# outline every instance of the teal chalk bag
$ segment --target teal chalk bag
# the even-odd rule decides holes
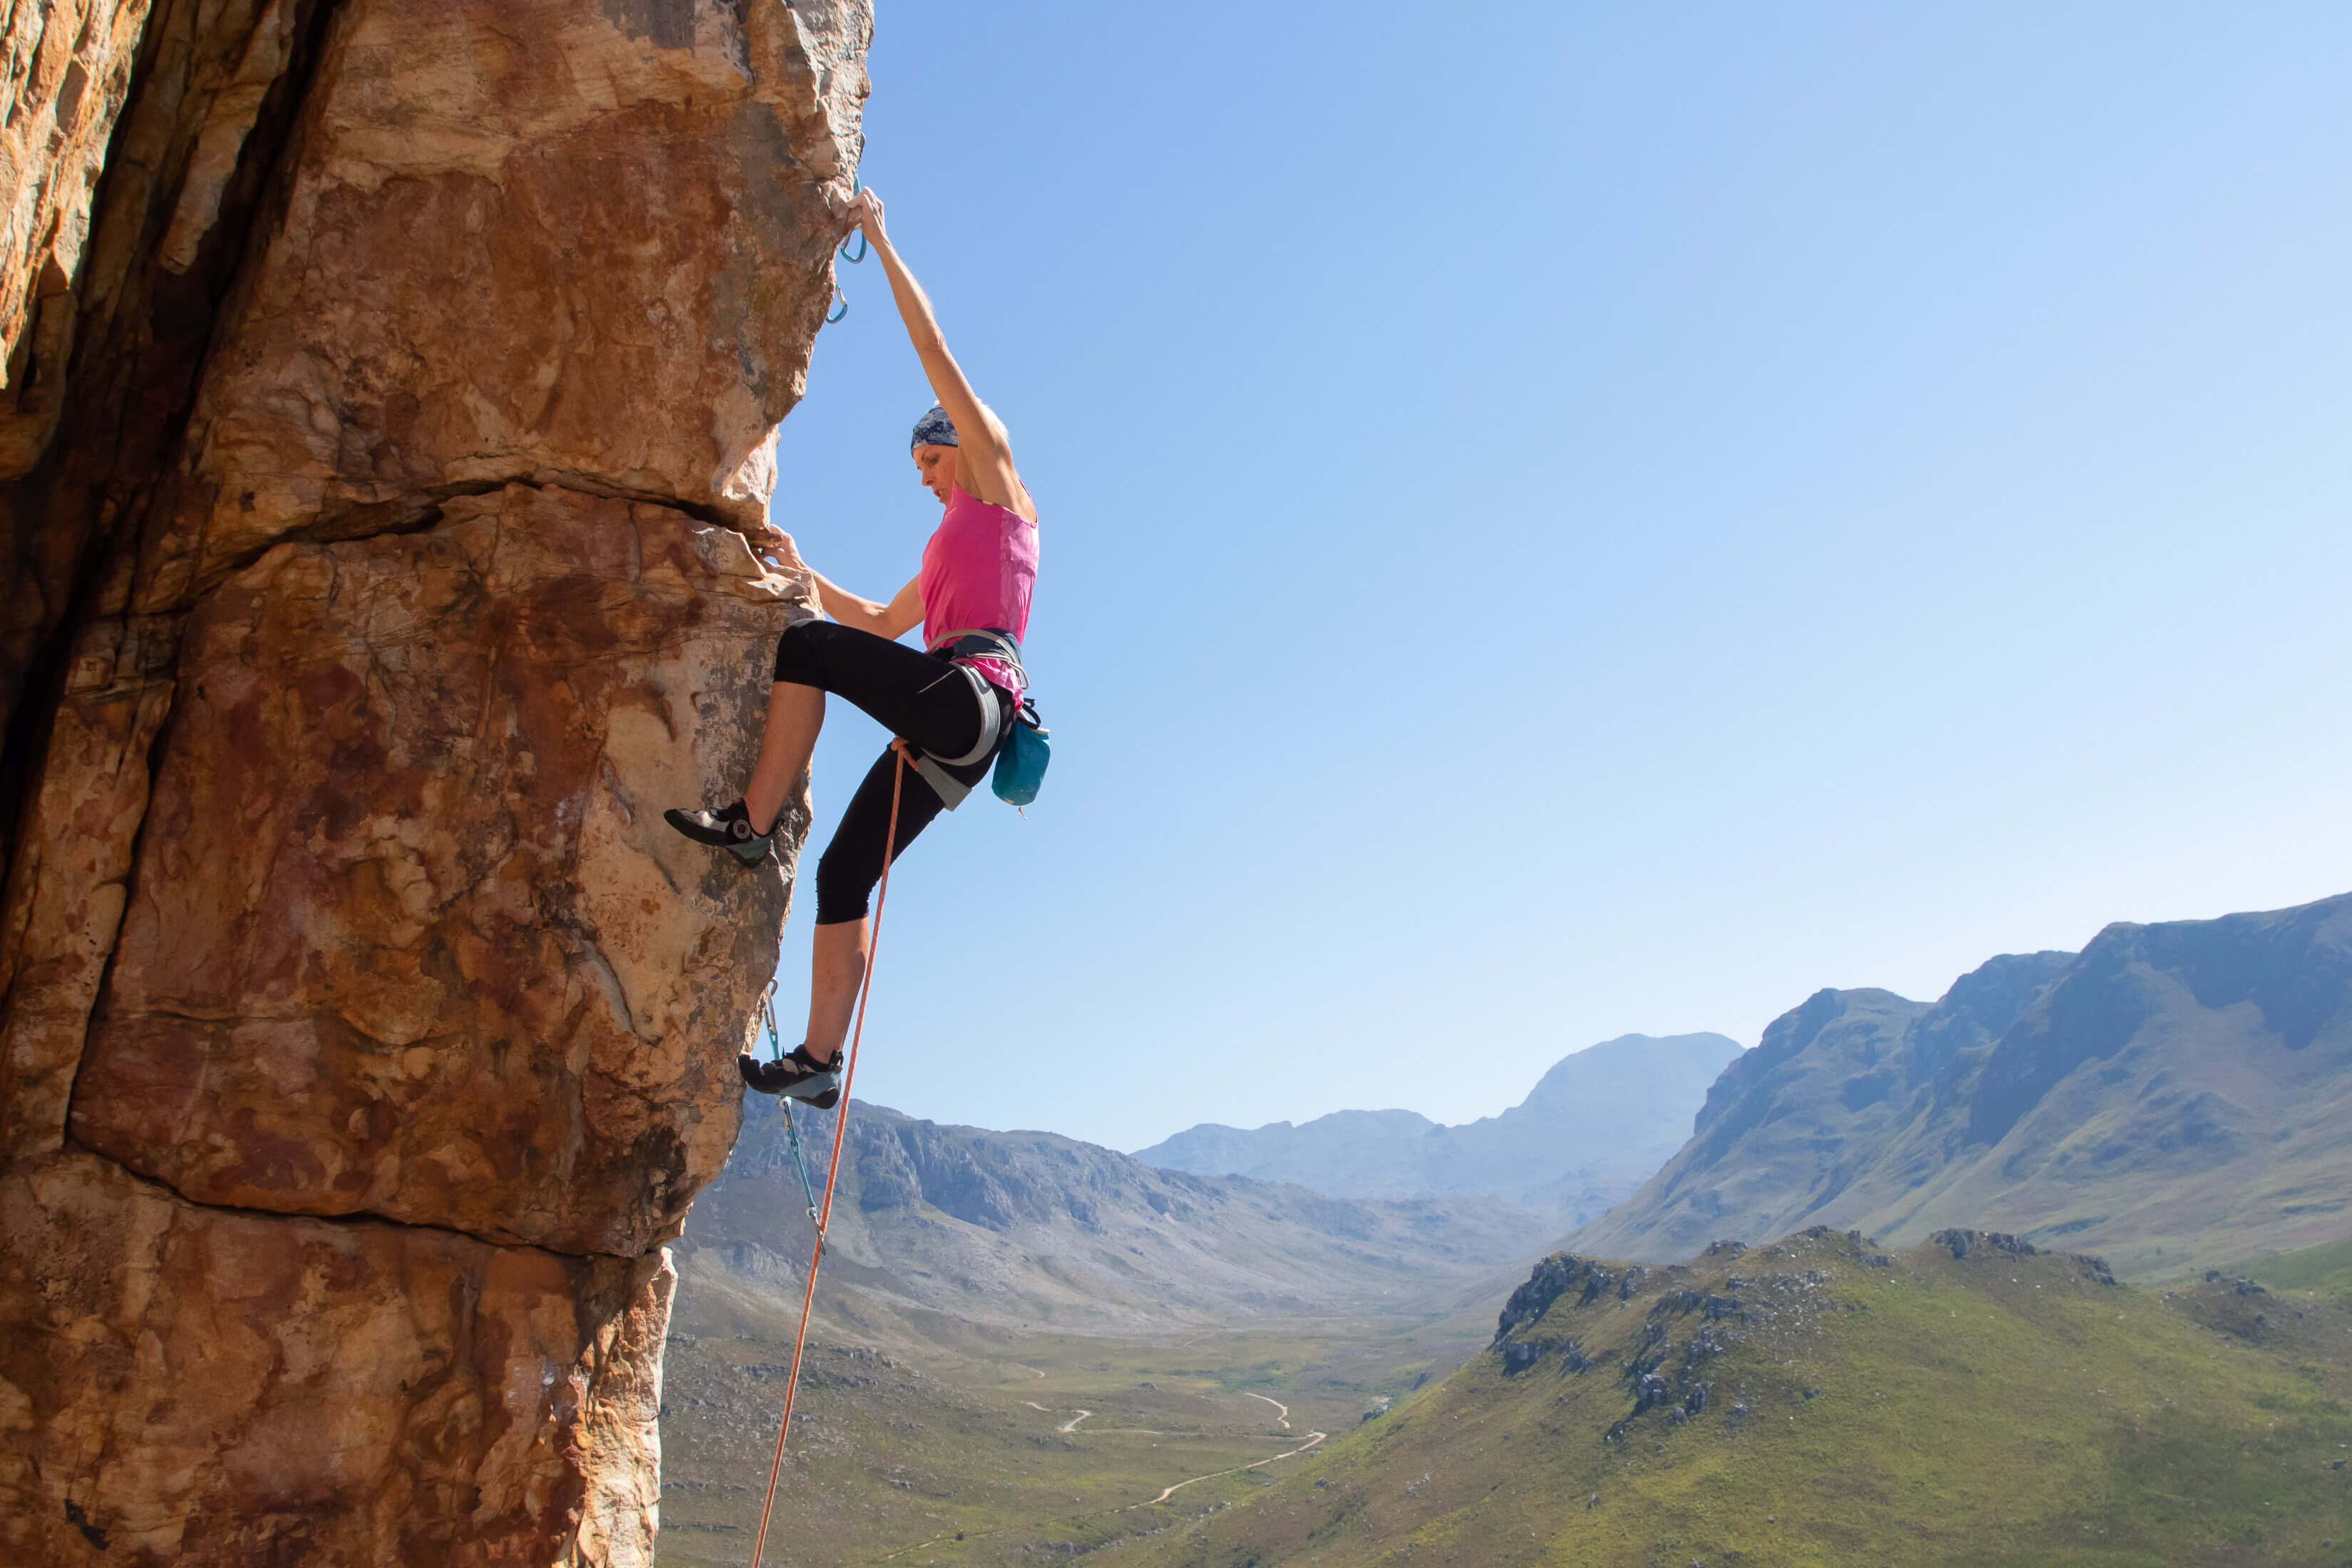
[[[1001,749],[992,774],[992,789],[1000,799],[1019,807],[1034,802],[1050,760],[1049,731],[1040,723],[1034,704],[1024,699],[1013,716],[1011,730]]]

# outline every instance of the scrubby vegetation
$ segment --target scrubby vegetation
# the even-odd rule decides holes
[[[1562,1257],[1539,1268],[1490,1352],[1259,1496],[1199,1524],[1125,1549],[1121,1561],[1222,1568],[1279,1563],[1639,1564],[2334,1563],[2351,1563],[2352,1313],[2342,1296],[2294,1300],[2224,1274],[2167,1293],[2116,1284],[2095,1261],[1980,1233],[1953,1232],[1895,1258],[1847,1233],[1815,1232],[1758,1249],[1724,1243],[1687,1267],[1645,1268]]]

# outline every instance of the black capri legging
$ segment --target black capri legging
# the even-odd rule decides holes
[[[964,755],[978,743],[983,721],[971,682],[958,666],[866,631],[814,619],[790,626],[779,640],[773,679],[808,686],[845,698],[934,759]],[[816,924],[838,924],[863,919],[884,865],[884,839],[888,828],[896,756],[887,746],[854,795],[818,864]],[[893,861],[945,807],[940,796],[921,775],[908,768],[902,781],[895,839],[888,850]],[[994,751],[972,763],[941,770],[960,783],[975,785],[988,773]],[[991,684],[999,710],[999,745],[1011,726],[1011,695]]]

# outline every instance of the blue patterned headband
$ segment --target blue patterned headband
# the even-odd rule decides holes
[[[909,447],[926,445],[960,446],[957,431],[951,420],[941,406],[935,405],[916,421]]]

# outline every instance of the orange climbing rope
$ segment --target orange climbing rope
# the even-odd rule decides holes
[[[896,851],[896,831],[903,777],[911,760],[904,739],[894,738],[889,748],[896,755],[889,823],[885,837],[883,868],[877,889],[864,977],[861,983],[856,1013],[843,1071],[840,1106],[825,1187],[808,1271],[802,1314],[787,1384],[782,1415],[750,1568],[760,1568],[789,1434],[799,1374],[802,1368],[819,1265],[824,1251],[845,1136],[852,1085],[872,981],[892,859]]]

